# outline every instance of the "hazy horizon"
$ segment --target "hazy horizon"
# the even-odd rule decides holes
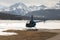
[[[7,7],[15,3],[20,2],[21,2],[28,6],[39,5],[45,5],[49,7],[52,7],[53,6],[60,1],[60,0],[0,0],[0,5],[7,6]]]

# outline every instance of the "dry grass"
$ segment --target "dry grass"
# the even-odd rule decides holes
[[[8,30],[5,32],[14,32],[18,33],[18,35],[10,36],[0,36],[0,40],[45,40],[54,36],[58,34],[56,33],[46,32],[34,31],[27,31],[15,30]]]

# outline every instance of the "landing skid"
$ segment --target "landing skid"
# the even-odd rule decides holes
[[[26,30],[29,31],[36,31],[39,30],[35,27],[27,27]]]

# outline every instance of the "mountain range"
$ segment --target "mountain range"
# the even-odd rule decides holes
[[[52,21],[54,18],[55,20],[57,19],[60,20],[60,9],[58,9],[56,8],[54,9],[52,8],[50,9],[50,8],[48,8],[47,6],[44,5],[40,5],[40,6],[30,6],[28,7],[23,3],[20,2],[19,3],[16,3],[10,6],[10,7],[6,7],[2,9],[1,12],[5,13],[5,14],[11,15],[15,17],[18,16],[19,19],[22,16],[26,18],[26,15],[28,19],[31,15],[34,15],[34,17],[40,19],[40,18],[51,19]],[[9,17],[7,16],[7,17]],[[14,15],[15,15],[15,16]],[[11,16],[10,17],[11,17]]]
[[[30,12],[27,14],[25,15],[28,16],[34,15],[35,17],[48,19],[51,20],[60,20],[60,9],[45,9],[47,10],[42,10]]]
[[[7,8],[2,9],[2,11],[8,13],[16,15],[24,15],[28,13],[28,12],[37,11],[38,10],[48,8],[44,5],[38,6],[31,6],[27,7],[24,3],[23,3],[20,2],[16,3]]]

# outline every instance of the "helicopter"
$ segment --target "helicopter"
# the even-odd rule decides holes
[[[36,26],[36,23],[40,22],[44,22],[44,24],[46,20],[43,15],[43,20],[35,21],[34,22],[33,15],[31,15],[31,18],[29,23],[26,23],[26,27],[31,28]]]
[[[35,27],[36,23],[33,19],[33,16],[31,16],[31,19],[29,23],[26,23],[26,27]]]

